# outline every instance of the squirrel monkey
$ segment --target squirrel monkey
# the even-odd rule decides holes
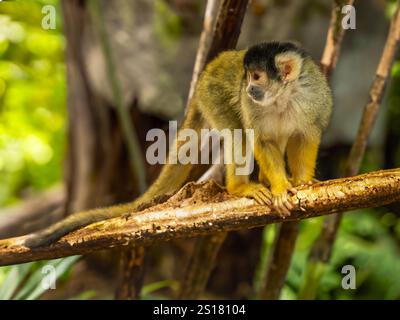
[[[317,65],[307,53],[291,42],[268,42],[252,46],[249,50],[227,51],[222,53],[209,63],[199,78],[194,95],[181,128],[193,128],[200,136],[200,131],[207,123],[216,130],[253,129],[255,134],[254,155],[259,167],[259,183],[251,182],[248,175],[235,175],[236,163],[226,164],[226,185],[228,192],[235,195],[253,198],[260,204],[272,205],[283,216],[289,215],[293,207],[289,200],[288,193],[296,191],[292,188],[307,183],[313,179],[321,134],[328,124],[332,109],[332,98],[330,89],[324,76]],[[133,202],[119,206],[93,210],[74,214],[48,228],[31,235],[26,242],[26,246],[35,247],[51,243],[67,233],[94,222],[118,216],[135,210],[137,206],[150,200],[156,196],[178,190],[185,182],[191,170],[191,164],[175,164],[169,161],[164,166],[159,176],[146,193]],[[170,151],[170,157],[176,155],[182,143],[177,139]],[[291,180],[287,176],[285,156],[287,156],[287,164],[291,174]]]

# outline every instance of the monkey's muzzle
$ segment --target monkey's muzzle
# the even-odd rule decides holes
[[[263,99],[264,95],[264,90],[258,86],[251,85],[253,86],[248,87],[247,92],[251,98],[257,101],[261,101]]]

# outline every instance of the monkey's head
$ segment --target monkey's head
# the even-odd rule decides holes
[[[271,105],[283,93],[285,89],[292,84],[299,78],[301,71],[305,52],[294,44],[289,42],[268,42],[259,44],[249,48],[244,57],[244,67],[246,72],[247,82],[246,92],[253,102],[260,105],[265,106]]]

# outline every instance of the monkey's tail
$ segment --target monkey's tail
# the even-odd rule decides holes
[[[189,175],[193,164],[181,164],[177,158],[176,163],[169,160],[163,167],[157,179],[144,194],[134,201],[123,205],[97,209],[76,213],[69,216],[63,220],[35,233],[29,235],[25,241],[26,246],[32,248],[39,247],[51,244],[65,235],[73,231],[93,223],[104,220],[120,216],[126,213],[133,212],[139,205],[147,202],[157,196],[175,191],[182,187]],[[195,129],[199,133],[204,121],[198,110],[193,102],[189,108],[180,130],[187,128]],[[168,159],[172,156],[177,156],[179,148],[179,142],[176,142],[171,148]]]
[[[92,223],[116,217],[129,212],[128,209],[134,207],[134,201],[133,203],[119,206],[97,209],[75,213],[56,223],[44,229],[29,235],[24,244],[26,247],[34,248],[48,245],[54,242],[63,236],[69,233]]]

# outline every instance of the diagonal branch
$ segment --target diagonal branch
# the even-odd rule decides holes
[[[327,35],[327,37],[323,53],[320,64],[323,72],[327,77],[330,77],[332,71],[335,69],[338,59],[341,48],[341,46],[345,33],[345,29],[341,25],[342,20],[342,16],[341,11],[343,6],[348,5],[353,5],[354,0],[335,0],[332,8],[331,15],[331,19]]]
[[[53,259],[72,255],[89,253],[97,250],[130,245],[146,245],[179,238],[186,238],[245,228],[250,228],[284,221],[279,215],[266,206],[257,205],[253,200],[245,198],[237,198],[227,194],[216,182],[210,181],[201,184],[189,183],[173,196],[163,203],[129,215],[95,223],[67,235],[52,245],[40,248],[31,249],[22,245],[29,235],[0,241],[0,265],[9,265],[44,259]],[[293,196],[292,201],[297,204],[287,221],[294,221],[333,213],[341,211],[380,206],[400,200],[400,169],[379,171],[353,177],[326,181],[299,190],[297,194]]]
[[[392,18],[391,24],[387,38],[375,76],[370,89],[368,103],[365,105],[363,114],[356,138],[352,146],[343,175],[350,176],[357,174],[360,168],[365,152],[370,134],[371,133],[380,108],[382,98],[384,94],[390,71],[400,39],[400,7],[398,2],[396,11]],[[338,214],[326,218],[320,234],[311,248],[306,268],[305,279],[298,297],[305,299],[310,299],[315,297],[316,291],[322,274],[316,275],[314,270],[316,270],[315,266],[327,264],[330,259],[335,241],[337,232],[344,212],[338,212]]]
[[[89,0],[88,5],[89,11],[98,35],[108,74],[114,102],[116,107],[118,118],[125,140],[129,156],[131,168],[137,180],[137,183],[140,194],[144,193],[147,189],[146,176],[146,171],[144,167],[144,161],[136,131],[129,115],[129,110],[124,103],[120,84],[115,67],[111,45],[109,40],[109,36],[105,27],[105,23],[101,6],[99,1],[95,0]]]
[[[285,223],[280,227],[274,243],[268,267],[265,278],[265,286],[256,294],[264,299],[274,300],[279,299],[281,291],[284,285],[294,251],[299,229],[298,223]],[[343,5],[352,5],[355,0],[335,0],[332,6],[331,17],[324,50],[320,63],[321,70],[329,80],[332,73],[336,66],[345,32],[341,25],[342,16],[341,12]]]
[[[234,49],[240,34],[242,22],[244,18],[249,0],[208,0],[204,21],[204,26],[199,45],[189,96],[188,103],[190,103],[199,74],[204,68],[206,64],[212,60],[218,53],[225,50]],[[226,234],[224,232],[197,239],[194,250],[190,258],[184,273],[182,283],[178,295],[179,298],[197,298],[205,288],[210,274],[214,266],[216,257],[220,247],[224,241]],[[222,176],[221,171],[218,167],[214,167],[214,173],[220,177]]]

